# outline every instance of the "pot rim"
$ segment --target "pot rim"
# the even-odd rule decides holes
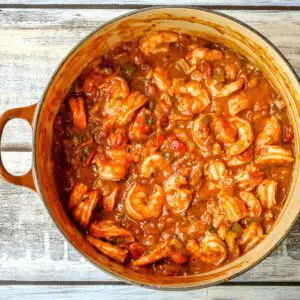
[[[140,9],[136,9],[132,11],[111,19],[98,27],[75,44],[58,65],[49,80],[37,106],[34,115],[32,126],[32,142],[33,146],[32,155],[32,170],[34,182],[37,192],[40,196],[51,218],[56,226],[70,245],[79,253],[85,257],[88,261],[107,274],[126,283],[132,284],[138,286],[156,290],[169,291],[178,291],[193,290],[205,288],[226,282],[248,271],[253,268],[261,262],[274,251],[275,248],[282,243],[289,233],[300,215],[300,206],[296,216],[284,233],[273,246],[273,247],[253,263],[245,267],[225,278],[219,279],[216,277],[209,282],[204,284],[200,282],[198,283],[186,283],[185,286],[175,286],[163,285],[152,283],[142,283],[135,280],[122,277],[103,267],[98,264],[90,258],[85,253],[78,249],[66,235],[64,231],[53,216],[46,202],[37,170],[36,143],[36,134],[41,110],[46,95],[52,82],[62,67],[73,53],[84,43],[95,34],[107,26],[126,17],[134,15],[141,12],[165,9],[183,9],[200,11],[228,19],[238,24],[247,29],[256,35],[269,45],[279,56],[293,75],[300,91],[300,79],[292,66],[279,49],[261,33],[249,25],[231,16],[217,11],[213,9],[201,8],[195,7],[191,5],[174,6],[170,5],[164,6],[153,6]]]

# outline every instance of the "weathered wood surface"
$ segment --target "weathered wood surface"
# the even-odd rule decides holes
[[[0,189],[1,193],[0,202],[0,280],[35,281],[86,281],[111,282],[117,279],[99,270],[84,259],[66,241],[53,222],[40,198],[29,190],[11,185],[0,181]],[[285,241],[277,248],[273,254],[255,268],[234,280],[240,282],[295,282],[300,281],[300,253],[299,249],[300,239],[300,219]],[[31,162],[31,152],[4,152],[2,154],[9,170],[15,174],[20,174],[29,169]]]
[[[267,300],[281,300],[285,299],[292,300],[299,300],[300,291],[300,287],[294,286],[273,287],[265,286],[231,286],[223,285],[200,290],[184,291],[162,291],[146,289],[130,286],[110,286],[102,286],[86,285],[82,286],[62,285],[24,286],[0,286],[0,298],[4,300],[19,299],[25,300],[54,299],[72,300],[77,299],[103,299],[107,300],[126,299],[137,299],[141,300],[156,299],[170,299],[174,300],[191,299],[195,299],[216,300],[214,299],[231,300],[243,299],[252,300],[262,299]]]
[[[96,268],[80,256],[72,246],[68,244],[53,222],[40,198],[29,190],[11,185],[0,181],[0,299],[94,299],[100,297],[104,299],[199,299],[300,299],[300,287],[294,284],[300,283],[300,219],[296,224],[286,240],[263,262],[250,271],[234,280],[232,284],[227,284],[207,289],[181,292],[160,292],[126,285]],[[10,108],[29,105],[40,99],[50,77],[59,63],[72,47],[86,35],[108,20],[130,11],[129,7],[160,4],[167,4],[162,0],[124,0],[118,9],[111,9],[117,7],[120,1],[114,0],[42,0],[1,0],[0,7],[0,113]],[[241,0],[233,1],[201,0],[173,0],[172,5],[203,5],[223,7],[221,11],[239,19],[252,26],[272,41],[289,60],[300,75],[300,51],[299,40],[300,10],[295,8],[300,5],[300,0],[259,0],[251,1]],[[15,174],[22,174],[31,167],[31,136],[29,126],[18,120],[9,123],[3,138],[3,157],[6,167]],[[272,10],[258,10],[260,6],[272,6]],[[243,6],[242,10],[230,6]],[[292,5],[294,10],[287,10]],[[273,282],[271,286],[266,285]]]
[[[255,0],[251,1],[245,0],[225,0],[221,1],[217,0],[165,0],[124,0],[121,2],[117,0],[51,0],[2,0],[2,4],[13,5],[11,4],[24,5],[60,5],[64,4],[69,5],[75,4],[80,5],[118,5],[122,6],[131,5],[149,6],[162,5],[179,5],[212,6],[246,6],[250,7],[259,6],[266,6],[270,7],[275,6],[282,6],[293,7],[300,6],[300,0]]]
[[[53,72],[67,53],[85,36],[105,22],[131,10],[125,9],[116,9],[112,10],[104,9],[91,10],[87,9],[74,10],[68,9],[1,9],[0,15],[0,114],[5,110],[18,106],[26,106],[38,101],[42,96],[44,90]],[[289,60],[300,75],[300,46],[299,42],[300,34],[300,11],[263,11],[233,10],[221,11],[236,18],[254,27],[272,41],[283,53]],[[5,130],[2,147],[14,149],[17,143],[23,149],[31,150],[30,127],[23,126],[20,130],[17,124],[22,124],[15,121]]]

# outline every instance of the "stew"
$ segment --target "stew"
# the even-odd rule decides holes
[[[292,179],[294,157],[293,144],[293,130],[286,111],[286,105],[261,71],[246,58],[224,46],[191,36],[168,31],[150,33],[138,40],[122,44],[88,65],[75,82],[59,111],[54,124],[53,151],[58,182],[64,194],[64,204],[73,219],[93,246],[112,260],[141,272],[149,272],[169,276],[195,274],[208,271],[233,260],[258,244],[271,229],[282,207]]]

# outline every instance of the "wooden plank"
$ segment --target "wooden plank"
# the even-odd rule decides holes
[[[16,0],[3,0],[1,4],[12,5],[60,5],[64,4],[68,6],[71,5],[93,5],[91,6],[100,5],[109,5],[126,6],[135,5],[141,6],[170,5],[178,5],[182,6],[186,5],[205,6],[216,6],[220,7],[227,6],[247,6],[251,7],[258,6],[294,6],[300,6],[300,0],[255,0],[251,1],[243,0],[225,0],[221,1],[215,0],[175,0],[171,1],[157,0],[125,0],[121,2],[116,0],[71,0],[73,1],[65,0],[45,0],[41,1],[33,0],[24,0],[20,1]]]
[[[75,251],[73,247],[67,243],[63,236],[56,227],[39,197],[28,189],[17,187],[0,181],[0,204],[1,208],[0,213],[0,280],[25,281],[89,281],[106,282],[117,281],[113,277],[99,270],[93,265],[89,263]],[[239,282],[295,282],[300,281],[300,254],[299,250],[300,238],[300,219],[285,241],[263,262],[247,273],[233,280]],[[31,152],[4,152],[3,156],[9,170],[17,175],[22,173],[30,167],[31,161]]]
[[[99,298],[107,300],[120,299],[144,300],[153,299],[170,299],[174,300],[189,299],[202,299],[211,300],[215,299],[230,300],[241,299],[254,300],[258,299],[271,300],[287,299],[292,300],[298,300],[300,296],[300,286],[294,286],[231,286],[223,285],[199,290],[181,291],[166,291],[154,290],[131,286],[109,285],[100,286],[90,285],[81,286],[63,285],[64,286],[46,285],[28,286],[24,285],[8,286],[5,285],[0,287],[0,296],[2,300],[9,299],[35,300],[38,299],[61,299],[65,300],[82,299],[95,299]]]
[[[60,62],[70,49],[85,36],[105,22],[131,10],[125,9],[117,9],[113,10],[101,9],[92,10],[84,9],[73,10],[69,9],[1,9],[0,14],[0,83],[0,114],[10,108],[29,105],[39,100],[52,74]],[[300,75],[300,47],[299,42],[300,11],[268,11],[226,10],[227,14],[238,19],[242,20],[262,33],[276,45],[290,61]],[[5,130],[2,146],[6,149],[14,149],[17,143],[21,149],[31,150],[31,143],[30,130],[18,127],[20,123],[14,121],[10,127]]]
[[[112,18],[129,11],[121,9],[117,10],[60,10],[14,9],[10,10],[6,9],[0,12],[0,35],[4,38],[0,39],[0,80],[4,83],[0,88],[1,97],[0,112],[12,107],[32,104],[40,98],[49,79],[59,63],[73,45],[104,22]],[[297,42],[299,34],[298,28],[300,21],[300,12],[276,12],[262,11],[255,14],[245,11],[229,11],[228,14],[244,21],[264,34],[274,42],[283,52],[291,62],[298,72],[300,68],[299,46]],[[24,148],[30,149],[30,138],[16,125],[6,130],[3,141],[4,148],[13,148],[17,142]],[[14,141],[10,140],[13,135]]]

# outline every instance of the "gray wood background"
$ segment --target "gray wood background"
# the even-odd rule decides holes
[[[156,291],[128,285],[98,270],[79,255],[64,239],[53,223],[39,197],[28,190],[0,181],[0,299],[124,299],[215,299],[300,299],[300,220],[295,226],[287,238],[267,259],[250,271],[230,282],[208,289],[179,292],[170,292]],[[0,114],[10,108],[32,104],[40,99],[44,89],[51,75],[59,63],[75,44],[105,21],[140,7],[165,4],[167,0],[85,0],[1,0],[0,8]],[[168,4],[179,5],[195,5],[213,8],[243,21],[256,29],[272,41],[285,55],[299,75],[300,71],[300,0],[254,0],[221,1],[211,0],[173,0]],[[2,157],[7,168],[14,174],[24,174],[31,166],[31,129],[22,120],[13,120],[6,126],[2,142]]]

